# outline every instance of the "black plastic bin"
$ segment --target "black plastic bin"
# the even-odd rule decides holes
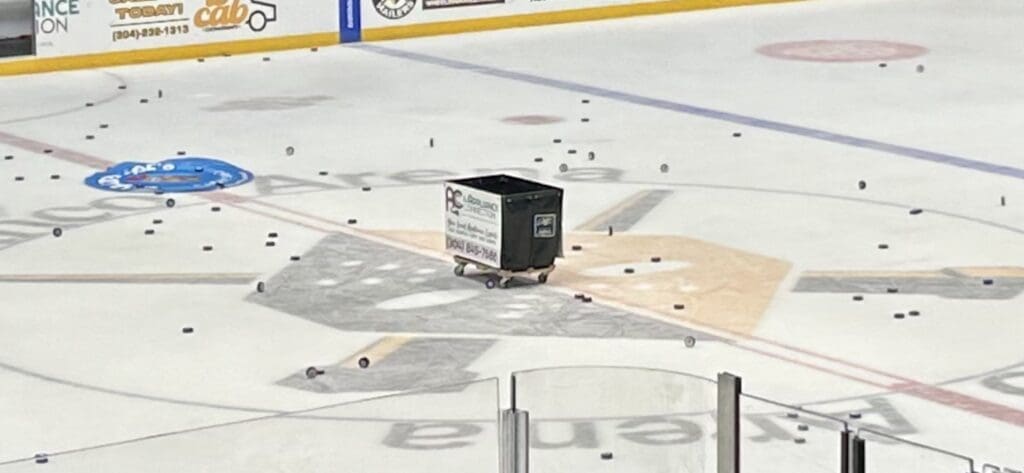
[[[501,271],[520,272],[552,267],[556,257],[562,256],[562,205],[563,191],[559,188],[509,175],[492,175],[454,180],[446,182],[446,247],[458,258],[463,258]]]

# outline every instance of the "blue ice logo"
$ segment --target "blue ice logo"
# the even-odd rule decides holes
[[[88,186],[99,189],[120,192],[147,191],[170,192],[191,192],[206,191],[237,186],[250,182],[253,178],[252,173],[220,160],[196,157],[177,158],[154,163],[124,162],[90,176],[84,181]]]

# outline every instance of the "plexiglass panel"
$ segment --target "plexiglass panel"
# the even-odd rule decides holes
[[[742,394],[740,408],[741,416],[740,471],[747,473],[799,472],[804,473],[836,473],[840,471],[842,446],[842,433],[846,428],[846,424],[840,420],[754,396]]]

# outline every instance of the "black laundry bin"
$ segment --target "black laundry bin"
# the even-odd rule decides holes
[[[448,214],[446,233],[448,250],[459,257],[505,272],[520,272],[553,268],[556,257],[562,256],[562,219],[563,189],[510,175],[499,174],[453,180],[446,183],[446,210]],[[464,227],[483,237],[494,236],[493,242],[500,241],[496,254],[489,252],[479,253],[471,241],[465,246],[460,246],[458,241],[453,242],[452,223],[455,218],[468,222]],[[500,222],[500,235],[491,235],[490,231],[496,222]],[[486,226],[482,234],[479,230],[481,226]],[[541,275],[546,280],[546,272]]]

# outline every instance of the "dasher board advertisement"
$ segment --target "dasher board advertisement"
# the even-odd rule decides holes
[[[501,268],[502,212],[502,196],[470,187],[452,183],[445,183],[445,218],[446,250],[451,254],[495,268]]]

